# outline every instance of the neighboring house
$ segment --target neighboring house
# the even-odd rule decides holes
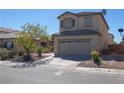
[[[8,29],[4,28],[4,31],[2,27],[2,30],[0,27],[0,34],[1,32],[0,37],[0,48],[5,48],[19,51],[23,51],[24,50],[20,47],[16,45],[16,41],[15,41],[17,37],[17,34],[20,32],[16,30]],[[37,47],[43,46],[47,46],[49,42],[50,41],[42,41],[38,38],[36,38],[36,41]]]
[[[100,50],[104,49],[107,49],[107,46],[112,44],[114,38],[112,34],[108,33],[109,27],[106,21],[102,12],[85,12],[77,13],[77,14],[69,12],[66,12],[59,16],[58,17],[58,18],[60,22],[59,33],[53,34],[54,38],[54,51],[55,55],[89,55],[92,50],[102,51]]]
[[[17,50],[20,49],[16,46],[16,42],[15,41],[17,32],[10,32],[8,33],[2,33],[0,36],[0,48],[4,48]]]
[[[0,27],[0,34],[13,32],[16,32],[18,30],[14,30],[10,28],[10,29],[2,27]]]
[[[17,30],[9,29],[1,27],[0,30],[0,47],[5,48],[11,49],[14,48],[15,45],[14,40],[16,37],[15,33],[17,33]]]

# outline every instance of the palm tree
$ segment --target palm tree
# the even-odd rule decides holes
[[[118,31],[120,34],[122,38],[123,41],[124,39],[124,33],[123,35],[124,29],[123,28],[119,28],[121,29],[118,29]]]

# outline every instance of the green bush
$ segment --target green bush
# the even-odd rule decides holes
[[[17,51],[13,50],[9,50],[11,51],[8,51],[8,54],[9,58],[12,58],[16,56],[17,55]]]
[[[0,58],[1,60],[5,60],[10,57],[8,55],[8,50],[5,48],[0,48]]]
[[[50,52],[50,50],[54,47],[52,46],[46,46],[48,47],[43,47],[43,51],[41,52],[46,53]]]
[[[100,57],[100,53],[96,51],[92,51],[91,54],[92,58],[94,62],[97,66],[100,66],[101,62]]]
[[[48,47],[44,47],[42,50],[43,53],[48,53],[48,49],[49,51]]]
[[[37,52],[39,57],[43,56],[42,55],[42,51],[43,51],[42,47],[38,47],[40,48],[37,48]]]

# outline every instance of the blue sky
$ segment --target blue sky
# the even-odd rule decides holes
[[[86,11],[97,11],[99,12],[103,10],[99,9],[70,9],[72,10],[68,9],[41,9],[37,10],[39,9],[34,10],[32,9],[28,10],[24,9],[25,10],[11,9],[6,10],[4,9],[5,10],[0,9],[0,26],[7,28],[11,28],[19,30],[21,30],[21,26],[25,24],[26,23],[32,23],[36,24],[39,23],[44,26],[47,26],[48,30],[48,33],[51,34],[55,33],[59,31],[59,23],[57,17],[58,16],[63,13],[63,12],[68,11],[76,13]],[[115,36],[115,40],[116,42],[120,42],[121,40],[120,34],[118,32],[118,28],[119,28],[123,27],[124,29],[124,8],[123,10],[119,9],[120,10],[116,9],[112,9],[112,10],[107,9],[107,15],[105,16],[106,20],[107,21],[110,28],[109,32],[113,34]]]

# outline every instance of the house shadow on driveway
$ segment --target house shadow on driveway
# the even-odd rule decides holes
[[[77,61],[77,62],[80,61],[84,61],[91,60],[91,56],[89,55],[84,55],[80,56],[82,55],[77,56],[73,55],[65,56],[67,55],[60,55],[58,56],[54,56],[60,58],[64,60]]]
[[[86,61],[92,60],[91,56],[89,55],[75,56],[68,56],[63,55],[59,56],[54,56],[60,58],[64,60],[77,61],[78,62],[83,61],[81,62]],[[124,62],[124,53],[123,55],[121,54],[115,54],[111,55],[102,55],[101,57],[103,61],[113,61],[120,62]]]

